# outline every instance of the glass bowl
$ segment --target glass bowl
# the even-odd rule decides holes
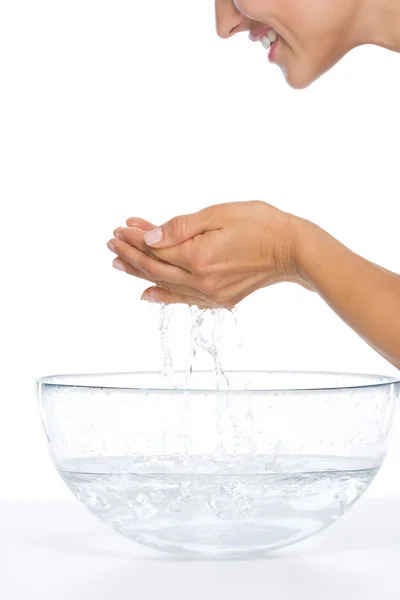
[[[138,542],[163,551],[207,557],[248,556],[257,555],[295,543],[320,531],[338,519],[364,493],[379,470],[386,456],[396,400],[400,394],[400,381],[386,376],[314,372],[226,372],[230,389],[215,389],[216,380],[212,372],[178,373],[173,385],[158,373],[142,373],[52,376],[36,381],[43,422],[52,459],[60,475],[73,494],[96,516],[122,534]]]

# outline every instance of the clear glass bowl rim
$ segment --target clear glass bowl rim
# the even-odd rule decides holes
[[[400,379],[393,376],[350,372],[278,370],[250,370],[233,369],[224,371],[229,378],[229,374],[243,375],[295,375],[325,377],[323,376],[363,378],[370,380],[377,379],[373,383],[336,386],[326,386],[275,388],[271,387],[262,389],[261,388],[239,389],[231,387],[227,389],[221,389],[221,392],[226,392],[234,394],[253,395],[258,394],[268,394],[291,395],[295,393],[329,392],[336,393],[343,391],[362,390],[375,390],[393,386],[400,387]],[[69,388],[87,390],[103,390],[112,391],[125,390],[133,393],[168,394],[184,394],[188,392],[192,394],[215,394],[216,389],[204,388],[189,388],[185,387],[173,388],[141,387],[107,384],[84,384],[79,381],[88,378],[105,379],[109,377],[144,376],[150,376],[160,378],[160,372],[154,370],[144,371],[97,373],[68,374],[44,376],[35,380],[37,386]],[[194,371],[196,375],[206,374],[211,375],[213,371],[207,370]],[[176,371],[173,375],[185,375],[186,371]]]

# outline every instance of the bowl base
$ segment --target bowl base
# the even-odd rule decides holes
[[[180,526],[164,528],[153,532],[146,530],[141,532],[136,529],[134,534],[120,531],[127,537],[141,544],[161,551],[183,556],[191,556],[209,558],[246,558],[264,555],[269,552],[287,546],[311,536],[326,526],[311,520],[304,519],[301,524],[297,522],[297,527],[290,527],[282,525],[269,525],[237,524],[233,529],[231,525],[209,528],[202,526]]]

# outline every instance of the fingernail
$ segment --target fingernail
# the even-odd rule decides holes
[[[113,233],[114,237],[117,237],[121,239],[123,238],[120,236],[120,232],[123,228],[121,227],[119,227],[115,229]]]
[[[163,233],[162,234],[162,229],[163,228],[159,227],[145,234],[144,239],[146,244],[150,246],[151,246],[158,243],[162,241]]]
[[[112,241],[110,241],[107,243],[107,247],[113,252],[116,253],[116,249]]]
[[[141,297],[141,300],[153,302],[158,302],[157,295],[153,293],[153,290],[148,290],[143,293]]]
[[[122,261],[118,260],[120,259],[115,259],[113,262],[112,266],[116,269],[122,271],[126,272],[126,270],[125,266]]]

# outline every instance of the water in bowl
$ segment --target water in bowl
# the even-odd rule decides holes
[[[328,526],[342,515],[364,492],[376,474],[379,467],[370,465],[364,460],[352,458],[281,456],[275,460],[261,456],[226,457],[222,462],[212,456],[164,457],[118,458],[77,459],[66,461],[58,468],[62,477],[75,496],[95,515],[129,538],[151,547],[170,552],[218,557],[259,554],[282,547],[308,537]]]

